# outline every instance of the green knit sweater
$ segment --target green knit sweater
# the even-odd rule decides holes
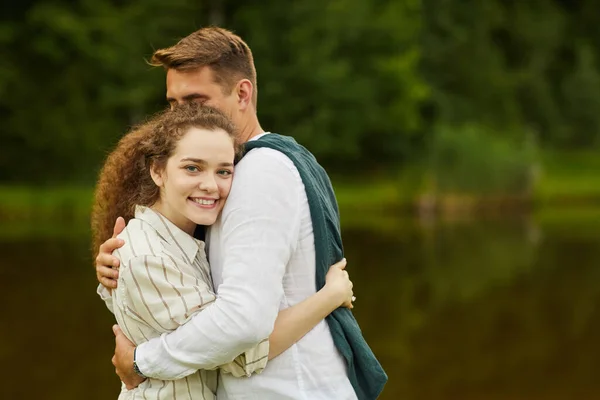
[[[339,212],[334,192],[328,175],[315,158],[307,149],[296,142],[293,138],[276,134],[268,134],[257,140],[247,142],[245,146],[246,153],[255,148],[265,147],[279,151],[287,156],[293,162],[299,173],[306,190],[313,227],[316,256],[316,285],[318,290],[325,285],[325,276],[330,266],[343,258],[343,248],[340,229]],[[359,400],[373,400],[379,396],[387,380],[387,376],[363,337],[360,329],[351,311],[346,308],[339,308],[326,318],[336,347],[346,360],[348,375]]]

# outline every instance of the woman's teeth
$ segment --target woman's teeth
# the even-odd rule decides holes
[[[191,199],[195,202],[202,205],[212,205],[216,202],[215,201],[214,199],[210,200],[205,199],[193,198],[195,199]]]

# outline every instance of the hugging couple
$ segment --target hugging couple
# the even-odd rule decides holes
[[[257,118],[256,73],[251,50],[240,37],[224,29],[213,27],[198,30],[171,47],[154,52],[152,64],[166,69],[167,99],[171,107],[131,130],[108,157],[98,179],[92,219],[99,293],[116,318],[114,365],[123,385],[118,399],[291,399],[314,400],[376,399],[388,378],[365,341],[350,310],[355,299],[343,256],[337,204],[329,178],[310,152],[289,137],[263,131]]]

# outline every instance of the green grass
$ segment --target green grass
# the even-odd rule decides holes
[[[93,189],[89,187],[66,186],[46,187],[12,186],[0,186],[0,221],[16,221],[33,219],[38,220],[61,220],[68,222],[88,220],[90,209],[92,203]]]
[[[554,207],[543,207],[535,211],[536,221],[548,226],[554,226],[563,227],[569,224],[575,224],[579,227],[589,225],[597,229],[600,218],[600,207],[596,206],[592,206],[588,207],[562,207],[558,208]]]
[[[409,211],[423,190],[424,182],[423,178],[424,174],[422,170],[413,167],[402,170],[395,174],[390,174],[358,177],[354,179],[347,177],[332,177],[332,182],[341,212],[354,210],[375,212],[380,211]]]
[[[542,158],[542,168],[540,180],[535,192],[535,201],[543,205],[600,202],[600,154],[589,152],[555,153],[547,153]]]
[[[387,208],[391,206],[397,206],[412,201],[412,197],[396,183],[395,181],[376,181],[356,183],[338,183],[334,182],[334,188],[340,209],[352,209],[356,208],[365,209],[373,209],[378,210]]]

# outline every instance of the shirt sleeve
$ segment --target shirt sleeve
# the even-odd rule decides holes
[[[304,188],[298,172],[289,159],[278,152],[267,148],[250,151],[238,166],[230,194],[222,215],[222,232],[223,264],[222,283],[219,287],[216,301],[174,332],[146,342],[139,346],[136,354],[138,366],[145,375],[164,380],[177,379],[190,374],[199,369],[211,369],[230,362],[238,355],[258,344],[272,332],[283,295],[283,278],[287,264],[298,240],[300,216],[300,195]]]
[[[269,343],[268,339],[265,339],[253,348],[248,350],[237,357],[232,362],[218,366],[222,372],[229,373],[236,377],[248,377],[255,373],[259,373],[263,371],[267,364],[269,349]]]
[[[97,293],[104,302],[109,311],[114,314],[113,301],[111,293],[107,288],[100,284],[99,284],[97,289]]]
[[[185,271],[172,258],[147,255],[131,258],[126,268],[121,269],[119,283],[120,288],[124,294],[122,302],[124,312],[130,317],[147,325],[157,332],[164,333],[173,331],[186,322],[197,312],[204,308],[215,300],[215,294],[207,283],[196,276]]]

